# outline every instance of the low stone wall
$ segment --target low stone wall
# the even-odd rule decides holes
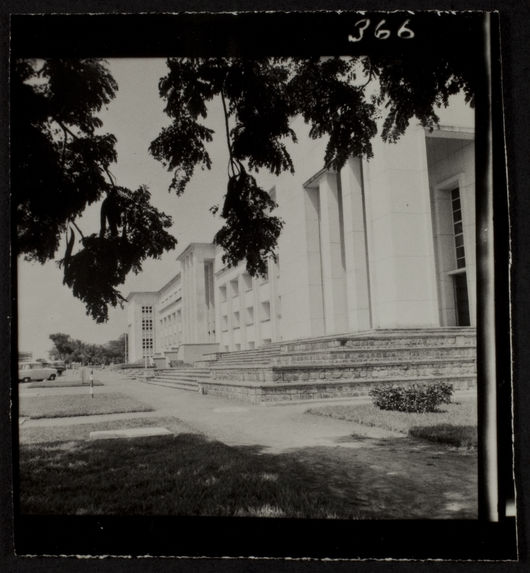
[[[211,369],[212,378],[216,380],[229,382],[234,381],[255,383],[256,382],[273,382],[273,368],[269,367],[243,367],[239,366],[234,368],[230,367],[215,367]]]
[[[330,348],[320,351],[308,350],[281,354],[273,359],[273,365],[277,366],[286,365],[309,364],[337,364],[357,362],[362,363],[393,360],[406,362],[417,360],[446,360],[475,359],[476,347],[466,346],[448,346],[423,348],[417,347],[392,348],[386,349],[376,348],[372,349],[339,347],[341,348]]]
[[[359,335],[351,337],[335,337],[323,339],[291,342],[283,343],[280,348],[281,353],[324,350],[334,348],[378,348],[383,349],[395,347],[411,347],[454,346],[476,346],[476,337],[473,331],[468,333],[449,334],[439,333],[430,334],[420,333],[407,333],[372,335],[367,336]]]
[[[357,380],[388,380],[404,378],[425,378],[433,376],[463,376],[476,374],[476,362],[474,358],[469,359],[413,361],[404,362],[400,361],[384,361],[360,364],[356,363],[317,364],[288,365],[267,367],[215,367],[211,369],[212,379],[227,382],[267,383],[286,383],[314,381]]]
[[[309,365],[281,366],[272,368],[272,381],[277,382],[291,382],[315,380],[334,380],[385,379],[440,376],[451,376],[472,375],[476,374],[476,363],[474,359],[449,361],[385,362],[367,364],[353,364],[321,365],[317,364]]]
[[[367,380],[357,381],[338,380],[334,382],[326,381],[316,381],[303,383],[283,384],[251,384],[222,382],[214,380],[200,383],[201,393],[219,396],[231,399],[254,403],[268,403],[325,399],[332,398],[344,398],[362,396],[367,396],[371,388],[377,385],[386,384],[391,382],[376,381],[371,382]],[[404,381],[400,381],[399,385],[408,385],[416,383],[425,383],[442,381],[452,383],[454,390],[466,390],[476,387],[476,379],[472,376],[464,376],[460,377]]]

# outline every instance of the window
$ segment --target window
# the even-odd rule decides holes
[[[143,356],[151,356],[153,353],[153,339],[151,338],[143,338],[142,340],[142,344]]]
[[[457,268],[465,268],[466,265],[465,256],[463,226],[461,205],[459,187],[451,191],[453,222],[455,244],[456,264]]]
[[[239,328],[240,326],[240,315],[239,311],[235,311],[233,314],[233,327],[235,328]]]
[[[226,302],[227,298],[227,286],[225,285],[223,285],[219,287],[220,297],[221,302]]]
[[[142,314],[152,314],[152,311],[153,307],[151,306],[142,306],[141,308]]]
[[[251,307],[247,307],[246,312],[246,324],[248,325],[252,325],[254,322],[254,310],[253,306],[249,306]]]
[[[231,280],[230,283],[232,297],[237,297],[239,294],[238,281],[236,278],[235,280]]]
[[[253,341],[248,341],[248,349],[254,349],[255,347],[255,342]]]
[[[228,317],[229,316],[225,315],[221,317],[221,328],[223,331],[227,331],[228,329]]]
[[[278,319],[279,318],[281,318],[281,296],[278,296],[277,299],[276,311]]]
[[[151,331],[153,328],[153,320],[151,319],[144,319],[146,318],[142,319],[142,330],[146,330]]]
[[[252,290],[252,278],[248,273],[244,273],[242,276],[244,286],[247,291]]]
[[[261,320],[262,322],[270,320],[270,303],[271,302],[267,301],[261,303],[262,311],[262,315]]]

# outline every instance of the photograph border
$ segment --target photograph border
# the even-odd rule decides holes
[[[502,294],[502,299],[505,304],[492,306],[490,297],[489,307],[483,309],[498,326],[494,333],[498,362],[485,367],[486,358],[490,353],[492,340],[483,340],[479,350],[479,382],[484,375],[484,370],[495,372],[494,379],[501,381],[495,391],[500,391],[499,409],[505,414],[496,420],[494,433],[498,435],[503,448],[496,448],[501,454],[501,464],[503,471],[500,477],[502,490],[506,498],[510,496],[511,471],[507,471],[506,467],[513,467],[507,461],[512,457],[505,452],[512,449],[511,390],[510,367],[512,351],[510,344],[510,336],[505,334],[510,332],[510,301],[508,257],[510,222],[508,216],[509,205],[507,196],[498,195],[487,198],[491,203],[482,207],[485,211],[477,210],[483,221],[491,220],[492,216],[491,208],[495,217],[495,232],[494,255],[496,268],[495,275],[495,291]],[[402,540],[392,540],[392,530],[404,528],[408,535],[421,539],[425,538],[426,522],[413,523],[396,521],[391,523],[377,522],[370,524],[363,522],[366,531],[359,535],[368,547],[371,539],[376,539],[378,545],[386,541],[386,547],[394,550],[393,555],[381,555],[380,558],[391,557],[395,559],[496,559],[514,558],[513,520],[502,516],[502,504],[500,508],[501,520],[498,525],[486,521],[479,524],[450,520],[452,532],[447,531],[447,523],[433,523],[429,535],[446,536],[454,555],[450,557],[440,554],[435,555],[426,553],[410,555],[410,548],[398,547]],[[141,541],[132,531],[154,531],[150,518],[127,519],[118,518],[107,521],[106,517],[82,518],[87,529],[77,530],[77,535],[87,541],[87,549],[99,546],[103,554],[116,554],[112,549],[112,545],[119,541],[119,531],[125,531],[129,541],[140,547]],[[493,178],[496,186],[506,187],[506,172],[503,129],[505,120],[501,112],[493,114],[493,128],[497,135],[493,138],[494,152]],[[344,528],[344,523],[326,524],[309,523],[300,528],[302,535],[306,535],[306,539],[311,540],[319,536],[322,524],[328,530],[326,534],[337,545],[337,540],[341,540],[344,546],[348,545],[347,535],[351,535],[351,530],[344,534],[340,530]],[[203,537],[204,523],[205,518],[177,518],[178,528],[186,529],[194,536]],[[500,81],[500,58],[495,53],[492,62],[494,75],[499,77],[492,83],[493,89],[492,96],[494,109],[498,109],[502,96],[502,87]],[[71,536],[75,530],[71,519],[67,518],[57,521],[52,519],[54,529],[63,539],[68,539],[75,548],[77,541]],[[31,532],[26,539],[20,541],[22,546],[50,526],[50,517],[36,518],[29,527]],[[229,535],[237,535],[232,526],[223,519],[212,518],[212,531],[222,529]],[[336,555],[323,554],[317,555],[290,555],[290,557],[345,558],[375,558],[369,553],[357,556],[345,555],[340,553]],[[40,27],[41,35],[45,28],[51,38],[57,39],[56,49],[64,48],[64,35],[54,34],[47,25]],[[167,533],[169,522],[156,529],[160,544],[171,542]],[[293,527],[293,521],[300,526],[300,520],[281,520],[286,527],[279,535],[284,537]],[[257,519],[256,526],[261,535],[266,536],[272,533]],[[262,555],[268,557],[286,557],[284,544],[278,554]],[[507,552],[496,553],[494,547],[506,543]],[[488,405],[484,403],[480,409],[482,416],[488,416]],[[491,442],[489,447],[481,449],[479,455],[487,458]],[[12,53],[18,54],[21,47],[12,42]],[[481,121],[477,123],[477,129],[485,127],[484,116],[479,116]],[[490,498],[488,508],[484,510],[491,518],[492,502]],[[33,29],[30,37],[38,43],[39,36]],[[486,281],[478,279],[478,288],[483,290]],[[479,104],[477,115],[490,104]],[[16,424],[13,424],[13,440],[17,442]],[[77,33],[76,49],[83,44]],[[16,399],[13,395],[13,412],[17,411]],[[489,496],[484,490],[478,494],[484,499]],[[470,547],[474,541],[477,545],[475,553]],[[492,46],[498,46],[497,38],[493,38]],[[155,51],[164,48],[159,41]],[[46,554],[39,551],[28,551],[34,554]],[[476,152],[487,154],[487,148]],[[239,518],[228,518],[234,524]],[[105,540],[105,536],[112,539],[112,544]],[[63,553],[64,544],[57,550]],[[269,524],[279,525],[273,519]],[[30,45],[26,41],[23,50]],[[485,141],[477,135],[477,140]],[[17,320],[13,320],[14,328]],[[39,542],[35,547],[39,550]],[[19,516],[18,527],[21,524]],[[98,534],[98,529],[104,533]],[[200,552],[200,546],[195,549]],[[15,521],[15,535],[17,526]],[[462,543],[463,538],[468,540]],[[13,281],[12,287],[15,292]],[[482,556],[481,550],[485,552]]]

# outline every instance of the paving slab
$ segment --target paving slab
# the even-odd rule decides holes
[[[142,427],[140,428],[132,428],[116,430],[98,431],[90,432],[89,437],[91,439],[105,439],[128,438],[148,437],[173,434],[166,427]]]

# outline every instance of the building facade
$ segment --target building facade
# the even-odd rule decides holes
[[[251,349],[283,340],[384,329],[476,325],[475,185],[473,115],[469,110],[452,118],[449,110],[441,127],[431,132],[413,124],[395,145],[374,140],[374,156],[369,160],[351,157],[339,172],[314,168],[322,162],[324,143],[317,141],[298,146],[291,151],[296,173],[261,179],[260,183],[278,203],[278,214],[285,222],[278,246],[278,262],[270,261],[267,278],[250,278],[243,264],[231,269],[222,264],[222,253],[209,243],[192,243],[179,256],[180,271],[157,292],[129,294],[129,360],[139,360],[138,352],[165,353],[186,344],[202,344],[223,351]],[[152,306],[152,324],[143,309]]]

